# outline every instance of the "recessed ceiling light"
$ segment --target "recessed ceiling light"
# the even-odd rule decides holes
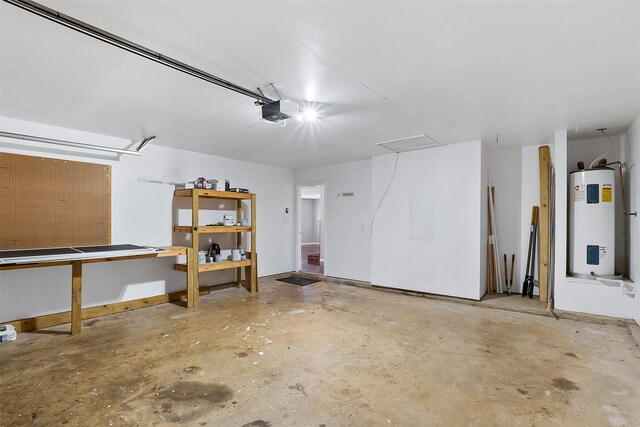
[[[315,110],[309,109],[310,110],[305,110],[303,114],[305,122],[306,121],[313,121],[317,118],[317,114]]]

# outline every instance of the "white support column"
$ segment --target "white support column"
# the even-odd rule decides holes
[[[566,283],[566,270],[567,266],[566,261],[567,239],[567,179],[568,175],[567,156],[567,130],[560,130],[555,132],[554,154],[555,182],[555,259],[554,266],[555,270],[554,277],[554,302],[557,307],[562,307],[563,303],[562,299],[563,295],[562,290]]]

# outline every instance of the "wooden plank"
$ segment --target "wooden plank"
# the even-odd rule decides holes
[[[487,242],[487,294],[493,294],[493,275],[494,277],[493,268],[493,262],[492,264],[493,252],[492,245]]]
[[[236,222],[241,222],[242,212],[242,200],[236,200]],[[236,286],[241,288],[242,284],[242,267],[238,267],[236,270]],[[242,245],[242,232],[237,232],[236,235],[236,247],[241,249]]]
[[[196,231],[201,234],[206,233],[226,233],[247,232],[251,232],[251,227],[247,226],[204,226],[198,225]],[[193,233],[193,226],[174,226],[174,232]]]
[[[81,314],[82,320],[90,319],[152,306],[182,300],[188,297],[186,290],[133,300],[90,307],[82,309]],[[18,333],[55,326],[71,322],[71,311],[57,313],[35,317],[16,320],[5,322],[13,325]],[[200,289],[199,295],[204,295],[209,293],[214,286]],[[218,286],[226,286],[224,285],[215,285]]]
[[[224,192],[217,191],[211,190],[196,190],[200,197],[212,198],[231,199],[251,199],[251,193]]]
[[[195,263],[191,263],[193,270],[193,285],[194,293],[199,287],[199,271],[197,268],[197,261],[199,254],[199,234],[196,229],[192,234],[192,251],[193,249]],[[194,190],[192,200],[192,226],[195,227],[199,224],[199,194]]]
[[[179,197],[193,197],[197,195],[199,197],[213,198],[226,199],[251,199],[252,193],[244,193],[228,192],[211,190],[193,189],[189,189],[187,190],[174,190],[174,196]]]
[[[71,313],[71,334],[74,335],[81,333],[81,313],[82,309],[81,305],[82,299],[82,261],[72,261],[72,290]]]
[[[248,291],[251,291],[252,270],[251,265],[250,265],[244,267],[245,273],[245,279],[240,285]]]
[[[197,307],[199,304],[199,289],[194,287],[194,276],[195,274],[197,261],[192,248],[189,248],[187,252],[187,308]]]
[[[251,264],[251,283],[250,287],[252,293],[258,292],[257,277],[257,248],[256,244],[257,240],[256,231],[256,220],[257,216],[256,207],[256,195],[251,193],[251,224],[250,222],[251,230],[251,258],[250,256]]]
[[[249,253],[248,256],[251,260],[251,264],[245,268],[245,279],[243,287],[244,287],[252,293],[257,293],[258,291],[257,261],[258,263],[257,257],[258,257],[257,253]]]
[[[494,284],[496,293],[503,294],[502,279],[502,274],[501,274],[498,244],[497,227],[496,217],[495,212],[495,187],[491,187],[491,213],[492,229],[493,237],[492,241],[493,247],[493,256],[494,268],[495,282]]]
[[[258,291],[258,256],[257,252],[253,252],[254,258],[252,264],[252,273],[251,292],[253,293],[257,293]]]
[[[549,247],[549,168],[551,161],[550,146],[541,146],[539,150],[540,200],[539,216],[539,285],[540,301],[547,303],[548,285]]]
[[[492,200],[494,200],[495,192],[495,187],[490,187],[487,192],[488,202],[488,234],[489,238],[487,248],[487,260],[488,276],[487,293],[492,294],[497,292],[497,279],[495,273],[495,257],[494,244],[490,237],[494,235],[494,232],[490,205]]]
[[[196,264],[197,271],[201,273],[205,272],[222,270],[243,267],[247,265],[251,265],[252,261],[249,259],[238,261],[230,261],[214,262],[200,265]],[[175,263],[174,266],[174,270],[184,272],[186,272],[188,268],[187,264],[181,263]],[[195,273],[194,276],[195,279]]]
[[[108,182],[108,186],[107,190],[108,196],[107,217],[108,221],[107,226],[107,239],[109,245],[112,241],[112,220],[111,222],[112,214],[112,204],[111,200],[112,192],[112,174],[111,172],[112,170],[110,165],[106,165],[106,171],[109,177]]]
[[[492,294],[491,287],[491,246],[489,242],[490,241],[491,231],[490,208],[489,209],[490,197],[489,190],[490,192],[490,187],[487,187],[487,228],[486,261],[486,294]]]
[[[187,251],[183,251],[180,253],[177,251],[173,251],[169,253],[163,252],[148,254],[133,255],[120,257],[112,257],[94,258],[90,259],[82,260],[83,264],[87,264],[104,262],[123,261],[140,259],[169,257],[170,256],[185,255]]]
[[[166,250],[162,252],[148,253],[135,255],[131,255],[120,257],[108,257],[94,258],[81,260],[83,264],[97,263],[102,262],[107,262],[120,261],[140,259],[151,258],[159,258],[183,255],[187,255],[187,249],[189,248],[184,247],[172,246],[167,247],[159,247]],[[47,263],[43,266],[49,265],[51,263]]]
[[[66,311],[64,312],[29,318],[11,321],[6,323],[13,325],[18,333],[25,332],[33,330],[46,328],[62,324],[69,323],[71,318],[71,311]]]
[[[166,250],[165,252],[161,252],[156,256],[161,257],[165,257],[183,255],[187,255],[190,248],[186,247],[178,246],[164,246],[158,248]]]
[[[247,259],[239,261],[226,261],[210,263],[198,266],[198,270],[201,272],[215,271],[241,267],[251,264],[251,260]]]

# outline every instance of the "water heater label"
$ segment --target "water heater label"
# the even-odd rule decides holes
[[[601,197],[602,202],[612,202],[612,190],[611,186],[607,184],[603,184],[602,193],[602,199]]]
[[[600,246],[599,249],[599,258],[602,259],[606,258],[607,253],[607,249],[606,246]]]
[[[575,185],[574,190],[574,201],[584,201],[585,199],[585,191],[584,186],[579,185]]]

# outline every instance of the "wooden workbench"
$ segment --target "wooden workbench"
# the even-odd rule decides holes
[[[136,255],[106,257],[77,260],[72,260],[26,264],[6,265],[0,266],[0,271],[70,265],[72,272],[71,286],[72,290],[71,311],[28,319],[17,320],[9,323],[15,326],[18,332],[56,325],[71,322],[71,335],[80,334],[82,318],[86,319],[152,305],[170,301],[176,298],[171,294],[123,303],[117,303],[89,308],[85,316],[82,309],[82,268],[83,264],[102,262],[118,261],[153,258],[160,258],[183,255],[187,255],[187,264],[195,266],[195,259],[192,248],[170,246],[159,248],[164,250],[159,252]],[[194,289],[193,268],[188,268],[187,273],[187,308],[195,307],[198,296]]]

